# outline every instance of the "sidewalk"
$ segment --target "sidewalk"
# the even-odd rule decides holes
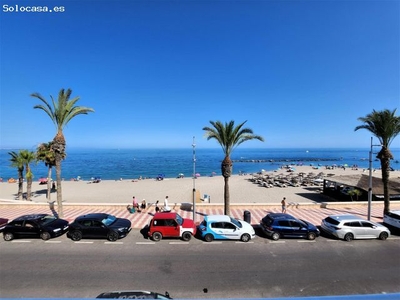
[[[288,204],[287,212],[298,218],[306,220],[316,225],[320,225],[322,219],[334,214],[355,214],[367,219],[368,209],[367,203],[362,203],[351,202],[347,203],[325,203],[321,204],[297,203],[292,205]],[[131,214],[126,210],[126,205],[120,204],[107,204],[85,203],[80,204],[72,203],[63,205],[64,215],[64,219],[71,222],[78,216],[95,212],[102,212],[112,214],[116,216],[129,219],[132,223],[132,228],[141,229],[149,222],[155,212],[154,205],[144,211]],[[46,213],[51,214],[56,213],[57,207],[53,211],[48,203],[42,204],[19,201],[15,201],[9,202],[1,201],[0,206],[0,217],[11,220],[19,216],[26,214]],[[249,211],[251,215],[251,224],[256,225],[267,214],[271,212],[281,212],[281,207],[277,204],[231,204],[231,216],[237,218],[243,219],[244,211]],[[220,204],[203,204],[196,204],[195,221],[198,223],[202,221],[204,215],[219,214],[224,214],[224,207]],[[383,203],[377,203],[373,202],[371,209],[371,220],[377,222],[382,222],[383,210]],[[190,204],[186,205],[176,204],[172,209],[185,218],[193,218],[193,212]],[[391,202],[391,210],[400,210],[400,202]]]

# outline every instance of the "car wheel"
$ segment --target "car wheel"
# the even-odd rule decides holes
[[[113,231],[112,231],[108,233],[107,238],[110,241],[117,241],[119,236],[117,232]]]
[[[41,239],[44,240],[48,240],[52,237],[51,236],[48,232],[42,232],[40,235]]]
[[[352,241],[354,239],[354,235],[352,233],[348,233],[344,236],[344,240],[348,242]]]
[[[310,240],[315,240],[316,236],[316,234],[312,232],[310,232],[309,234],[308,232],[307,239]]]
[[[14,239],[14,235],[12,233],[8,232],[7,232],[3,234],[3,239],[6,241],[10,241]]]
[[[388,237],[388,233],[386,232],[381,232],[380,236],[379,234],[379,239],[382,240],[386,240]]]
[[[280,236],[280,234],[276,232],[274,232],[271,237],[274,241],[275,241],[279,240]]]
[[[192,236],[190,232],[184,232],[182,235],[182,239],[185,241],[190,241],[191,237]]]
[[[76,230],[77,231],[73,231],[70,235],[72,240],[74,241],[78,241],[82,239],[82,234],[81,232]]]
[[[251,239],[250,235],[246,233],[247,234],[243,234],[240,239],[242,242],[247,242]]]
[[[154,232],[152,235],[152,239],[157,242],[161,240],[162,238],[162,234],[159,232]]]
[[[204,236],[204,240],[207,242],[212,242],[214,240],[214,236],[211,234],[207,234]]]

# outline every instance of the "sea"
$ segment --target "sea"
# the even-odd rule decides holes
[[[155,178],[159,176],[166,178],[175,178],[181,175],[185,177],[200,176],[216,176],[221,175],[221,163],[224,157],[222,149],[218,148],[208,149],[190,147],[183,149],[89,149],[67,148],[67,157],[62,163],[62,178],[67,181],[78,177],[83,180],[90,180],[95,177],[104,180],[112,180],[146,178]],[[231,155],[233,162],[233,174],[242,174],[257,173],[263,171],[274,171],[279,169],[284,165],[291,165],[333,166],[354,167],[369,169],[369,148],[338,148],[334,149],[320,148],[307,149],[303,148],[256,148],[252,149],[242,148],[236,148]],[[18,177],[16,168],[11,167],[9,151],[19,151],[19,149],[0,149],[0,177],[4,180]],[[47,177],[47,168],[43,162],[34,163],[30,165],[36,180],[42,177]],[[400,170],[400,148],[390,149],[395,157],[390,166],[396,170]],[[377,153],[373,153],[372,168],[380,169],[380,162],[375,158]],[[53,179],[55,179],[55,169],[53,169]]]

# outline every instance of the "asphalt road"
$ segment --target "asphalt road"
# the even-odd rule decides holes
[[[228,298],[277,297],[356,294],[394,293],[400,291],[400,236],[394,236],[386,241],[374,240],[347,242],[321,237],[314,241],[284,239],[274,242],[260,236],[248,243],[229,241],[206,243],[196,239],[186,242],[170,239],[155,243],[144,238],[138,230],[133,230],[128,237],[115,242],[108,242],[104,240],[83,240],[79,242],[73,242],[64,236],[45,242],[41,240],[15,240],[11,242],[0,241],[0,268],[1,272],[0,297],[82,297],[93,298],[104,291],[137,289],[148,290],[163,293],[167,290],[173,298]]]

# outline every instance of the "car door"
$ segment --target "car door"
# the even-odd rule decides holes
[[[226,236],[224,234],[224,222],[212,222],[210,226],[211,228],[215,239],[226,239]]]
[[[288,233],[288,236],[295,237],[305,237],[307,234],[307,227],[305,227],[305,224],[303,224],[300,222],[296,220],[291,220],[293,221],[289,221],[291,229],[291,232]]]
[[[221,226],[222,236],[226,239],[239,239],[241,233],[238,227],[233,224],[229,222],[221,222]]]
[[[365,232],[359,221],[352,221],[344,224],[347,228],[349,233],[350,232],[353,233],[355,239],[363,239],[365,235]]]
[[[39,236],[39,232],[40,230],[38,225],[34,222],[30,220],[27,220],[23,222],[22,226],[18,227],[19,231],[18,235],[21,237],[30,238],[34,238]]]
[[[367,221],[361,221],[361,225],[364,231],[364,238],[376,238],[379,236],[380,232],[376,225]]]
[[[178,224],[175,219],[165,219],[164,221],[164,225],[162,228],[162,232],[163,236],[170,237],[179,237],[180,235],[180,228]]]
[[[276,233],[277,232],[282,236],[292,236],[293,234],[293,230],[291,222],[287,220],[280,220],[278,221],[278,225],[275,229]]]

